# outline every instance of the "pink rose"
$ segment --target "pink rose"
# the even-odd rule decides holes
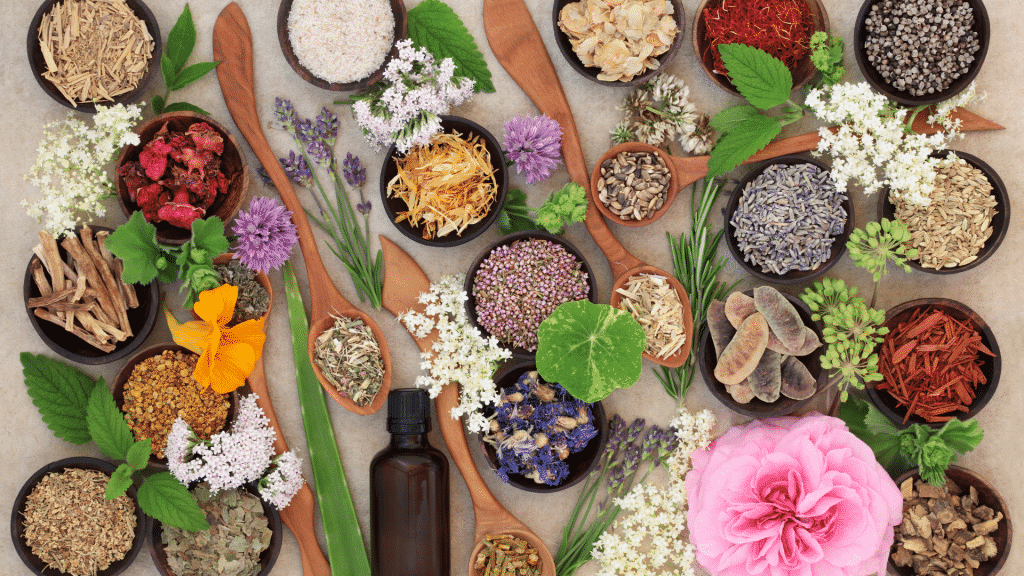
[[[839,419],[813,413],[801,418],[789,417],[760,420],[732,428],[705,449],[692,454],[693,470],[686,476],[686,489],[689,496],[688,525],[699,563],[714,576],[860,576],[885,573],[887,556],[894,537],[893,527],[902,520],[902,495],[866,444],[853,435]]]

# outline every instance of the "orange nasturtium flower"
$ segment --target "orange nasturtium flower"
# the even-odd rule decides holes
[[[238,295],[238,287],[225,284],[215,289],[201,292],[193,310],[200,319],[181,324],[165,309],[168,323],[174,342],[200,355],[193,377],[204,387],[211,385],[215,391],[222,394],[230,392],[244,384],[246,378],[252,371],[261,354],[266,336],[264,330],[264,319],[250,320],[229,328],[227,324],[231,320]]]

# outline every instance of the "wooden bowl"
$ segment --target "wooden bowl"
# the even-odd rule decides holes
[[[642,274],[660,275],[666,278],[681,298],[683,313],[683,321],[685,336],[685,340],[682,346],[675,354],[659,359],[650,354],[645,350],[642,355],[646,359],[668,367],[677,367],[682,365],[690,355],[694,331],[692,310],[686,290],[676,277],[671,274],[667,274],[655,267],[648,265],[642,265],[628,271],[617,278],[613,284],[611,294],[610,305],[618,309],[622,296],[617,289],[624,287],[630,278]]]
[[[383,76],[386,67],[392,58],[396,58],[398,54],[397,43],[407,37],[408,19],[407,11],[403,0],[389,0],[394,19],[394,27],[392,47],[381,66],[364,79],[346,83],[332,83],[316,76],[300,63],[292,48],[289,36],[288,20],[293,0],[282,0],[278,10],[277,21],[278,38],[282,52],[288,63],[301,78],[319,88],[334,91],[361,91],[378,82]]]
[[[52,82],[44,78],[43,74],[48,68],[40,47],[38,32],[43,16],[56,4],[63,0],[44,0],[29,25],[27,43],[28,59],[33,76],[42,89],[53,99],[62,105],[79,112],[96,113],[96,105],[92,102],[79,102],[77,106],[68,101]],[[160,61],[163,50],[161,35],[157,20],[148,7],[140,0],[125,0],[128,7],[138,18],[144,22],[153,40],[154,45],[147,72],[140,80],[135,89],[115,97],[113,101],[99,102],[103,107],[117,104],[127,104],[137,101],[147,90],[154,78],[159,75]]]
[[[681,0],[668,0],[674,8],[673,16],[678,28],[677,34],[668,50],[656,58],[661,66],[654,69],[649,69],[627,81],[618,80],[614,81],[602,80],[596,78],[600,72],[600,67],[584,65],[576,54],[568,37],[559,27],[559,14],[562,8],[568,4],[577,0],[555,0],[553,4],[552,19],[555,41],[561,54],[571,67],[587,79],[602,85],[616,87],[632,87],[646,82],[664,70],[676,56],[682,43],[685,25],[684,8]]]
[[[706,8],[718,6],[722,0],[703,0],[694,15],[694,21],[692,35],[694,50],[706,75],[718,86],[739,96],[739,92],[724,72],[715,70],[715,65],[710,46],[710,42],[706,36],[707,30],[703,15]],[[793,80],[793,89],[797,90],[806,84],[817,74],[817,70],[810,60],[809,51],[798,63],[795,69],[791,69]],[[813,25],[812,34],[817,31],[830,32],[829,20],[823,3],[819,0],[806,0]]]
[[[974,570],[974,576],[996,576],[1008,558],[1012,542],[1012,526],[1009,512],[1006,502],[1000,494],[989,482],[973,471],[952,463],[946,470],[946,477],[967,493],[971,485],[976,489],[980,503],[991,508],[995,512],[1002,512],[1004,519],[999,522],[998,529],[990,535],[995,541],[999,551],[995,557],[980,563],[979,568]],[[891,554],[887,563],[888,573],[898,576],[915,576],[913,568],[895,566]],[[897,487],[909,478],[920,479],[919,468],[914,468],[899,476],[895,481]],[[896,545],[891,548],[891,553],[895,553]]]
[[[98,470],[110,476],[117,469],[113,464],[95,458],[81,457],[72,457],[50,463],[35,472],[25,483],[15,498],[11,518],[11,534],[15,549],[21,559],[32,573],[39,576],[62,576],[66,574],[54,568],[48,568],[45,563],[34,554],[26,543],[24,534],[25,530],[23,512],[28,496],[42,478],[51,472],[62,472],[68,469]],[[122,572],[134,561],[144,544],[146,535],[149,531],[151,519],[143,513],[138,503],[137,490],[131,485],[126,492],[135,505],[136,526],[132,547],[121,560],[113,563],[106,569],[97,571],[97,576],[113,576]]]
[[[408,207],[405,201],[395,197],[388,197],[388,183],[397,175],[398,167],[395,159],[399,154],[395,145],[391,146],[382,165],[380,180],[380,193],[384,210],[392,224],[405,236],[420,244],[437,247],[452,247],[467,243],[484,233],[496,220],[506,197],[509,185],[509,175],[505,156],[501,146],[491,133],[478,124],[467,119],[455,116],[442,115],[441,119],[442,133],[458,133],[466,137],[479,136],[490,155],[491,164],[494,168],[497,191],[495,198],[487,213],[481,221],[468,226],[459,236],[454,233],[431,239],[423,239],[423,225],[413,226],[406,220],[396,222],[400,212],[406,211]]]
[[[991,357],[981,353],[981,370],[987,379],[986,383],[977,387],[974,401],[967,412],[955,412],[955,418],[962,420],[974,418],[992,398],[995,393],[1001,374],[1001,357],[999,347],[993,332],[989,326],[979,315],[966,305],[952,299],[940,298],[922,298],[900,304],[886,311],[886,319],[883,325],[889,328],[890,332],[895,329],[900,322],[905,322],[915,310],[931,306],[944,311],[952,317],[973,327],[981,335],[981,342],[997,356]],[[904,419],[907,412],[906,407],[898,405],[896,399],[886,391],[878,390],[874,384],[870,384],[865,387],[869,397],[876,407],[898,427],[904,427]],[[916,415],[911,415],[906,424],[922,424],[940,429],[944,422],[931,423]]]
[[[628,142],[614,146],[604,153],[595,165],[591,174],[590,189],[593,193],[594,201],[592,205],[610,222],[627,227],[640,227],[648,225],[658,220],[667,213],[678,193],[679,189],[678,180],[675,176],[675,168],[671,156],[664,151],[656,147],[645,143],[635,142]],[[624,220],[612,212],[609,208],[598,196],[598,186],[602,176],[601,168],[605,161],[614,158],[622,152],[656,154],[663,160],[668,169],[669,181],[665,189],[664,200],[662,206],[641,220]]]
[[[206,122],[224,139],[224,151],[221,157],[221,169],[230,182],[227,194],[218,194],[214,202],[206,211],[205,219],[216,215],[227,225],[236,215],[249,190],[249,172],[245,155],[238,142],[226,128],[211,118],[196,113],[184,111],[165,113],[139,125],[134,132],[140,136],[140,145],[129,145],[122,148],[116,163],[117,170],[129,161],[137,161],[141,150],[166,123],[170,130],[183,132],[197,122]],[[191,237],[191,230],[174,226],[166,222],[155,223],[158,243],[175,246],[185,244]],[[130,199],[130,195],[123,178],[116,176],[116,192],[118,203],[126,217],[139,210],[139,206]]]
[[[996,212],[991,221],[993,232],[977,255],[975,260],[965,265],[948,268],[937,269],[929,267],[923,267],[919,261],[907,259],[906,263],[912,268],[930,274],[946,275],[959,273],[975,268],[992,256],[1001,244],[1005,237],[1008,229],[1011,208],[1008,191],[1004,183],[992,167],[975,156],[961,151],[954,151],[957,156],[983,172],[992,185],[993,189],[992,193],[996,201]],[[895,207],[889,200],[888,189],[884,189],[879,195],[879,218],[886,218],[890,220],[895,220]],[[935,151],[932,156],[941,158],[946,156],[950,150]]]
[[[897,103],[909,107],[934,104],[947,100],[964,90],[977,76],[987,55],[991,34],[991,28],[987,11],[982,0],[964,0],[971,6],[974,16],[973,31],[978,33],[979,49],[967,72],[952,82],[947,89],[924,96],[914,96],[889,84],[878,72],[868,58],[865,47],[867,36],[865,22],[872,6],[881,0],[865,0],[858,14],[854,29],[852,47],[857,63],[865,80],[876,90]]]
[[[570,455],[565,461],[569,466],[569,474],[561,484],[554,486],[539,484],[521,474],[508,474],[508,484],[525,491],[539,493],[551,493],[560,491],[577,484],[585,478],[598,466],[608,438],[608,420],[602,403],[598,401],[590,405],[597,436],[591,439],[583,450]],[[494,375],[495,384],[499,391],[514,386],[522,375],[530,371],[536,370],[536,364],[531,361],[511,361],[505,363]],[[483,434],[478,434],[479,443],[492,470],[496,472],[500,466],[495,447],[483,440]],[[488,418],[494,414],[494,407],[485,407],[485,414]]]
[[[507,235],[485,248],[469,267],[465,280],[464,289],[468,297],[465,303],[467,317],[471,325],[480,330],[484,337],[490,336],[489,332],[479,324],[476,309],[477,305],[476,298],[473,294],[473,288],[477,272],[482,264],[497,247],[509,245],[519,240],[532,239],[545,239],[560,245],[580,262],[582,271],[587,275],[587,281],[589,288],[589,295],[587,299],[596,303],[597,295],[596,279],[591,268],[582,254],[575,246],[560,236],[541,231],[523,231]],[[520,347],[512,347],[502,344],[502,346],[510,350],[513,358],[528,360],[534,359],[537,351],[530,351]]]
[[[30,322],[38,335],[49,348],[64,358],[80,364],[99,365],[121,360],[139,349],[154,328],[159,311],[160,293],[157,280],[145,285],[134,285],[139,303],[138,307],[127,310],[128,319],[134,335],[117,344],[114,351],[107,353],[93,347],[77,336],[58,325],[38,318],[31,309],[26,308]],[[26,269],[23,287],[23,292],[26,304],[29,298],[35,298],[41,295],[32,277],[32,263],[39,258],[33,254]],[[58,244],[58,250],[62,258],[66,258],[66,251]],[[94,232],[104,230],[109,232],[110,228],[92,227]]]
[[[697,359],[701,374],[713,395],[723,404],[732,410],[747,417],[758,418],[768,418],[789,415],[799,410],[811,401],[813,397],[803,400],[795,400],[782,396],[775,402],[767,403],[755,397],[751,402],[744,404],[736,402],[726,388],[714,375],[714,370],[717,365],[717,357],[709,332],[706,328],[701,338],[701,346]],[[797,297],[783,293],[787,300],[794,306],[805,325],[812,328],[824,344],[808,355],[798,358],[816,380],[818,391],[828,382],[828,372],[823,369],[820,360],[826,349],[820,324],[812,320],[809,308]],[[754,290],[748,290],[743,293],[751,296]]]
[[[802,271],[792,270],[782,275],[769,272],[764,272],[761,267],[748,262],[739,248],[734,232],[734,228],[729,222],[737,210],[742,199],[745,188],[770,167],[777,164],[791,165],[812,164],[827,172],[830,167],[823,162],[807,155],[798,154],[784,156],[761,163],[736,185],[724,210],[727,231],[724,236],[729,252],[742,269],[763,282],[786,285],[806,283],[821,276],[839,262],[846,250],[846,244],[854,228],[854,208],[848,192],[846,201],[841,204],[847,214],[846,222],[841,234],[834,236],[828,259],[811,270]]]

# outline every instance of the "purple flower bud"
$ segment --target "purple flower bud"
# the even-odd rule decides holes
[[[312,173],[303,156],[301,155],[296,155],[294,151],[289,151],[289,158],[280,158],[280,161],[288,177],[302,186],[309,187],[313,185]]]
[[[346,153],[346,157],[343,161],[343,172],[346,182],[351,186],[356,187],[360,187],[364,185],[366,180],[366,169],[362,165],[358,156],[354,156],[350,153]]]
[[[629,427],[626,431],[626,441],[630,443],[635,442],[643,431],[646,424],[644,418],[637,418]]]
[[[294,135],[296,134],[296,128],[297,116],[291,101],[286,99],[276,98],[274,111],[276,120],[282,129]]]
[[[263,166],[258,166],[256,172],[264,186],[274,187],[274,185],[272,180],[269,174]]]

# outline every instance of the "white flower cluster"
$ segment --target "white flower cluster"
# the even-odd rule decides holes
[[[711,131],[704,116],[696,111],[696,106],[688,99],[689,89],[681,79],[671,74],[660,74],[650,81],[641,85],[627,97],[622,109],[635,118],[625,121],[615,128],[616,141],[635,140],[658,147],[667,140],[677,137],[686,153],[705,154],[709,152],[713,144]]]
[[[271,464],[272,468],[259,483],[259,491],[262,498],[280,510],[288,506],[292,498],[301,488],[304,482],[301,470],[301,459],[291,450],[274,458]]]
[[[114,192],[114,186],[105,170],[122,146],[139,144],[139,136],[131,130],[141,117],[141,110],[138,106],[117,104],[109,107],[97,106],[97,111],[93,117],[93,129],[70,113],[66,119],[46,124],[43,137],[38,147],[38,156],[35,164],[25,178],[43,191],[43,199],[33,204],[22,200],[30,216],[43,223],[45,229],[56,238],[75,229],[79,211],[101,216],[106,212],[102,202]]]
[[[466,426],[470,431],[479,432],[489,430],[489,424],[482,412],[483,405],[495,405],[501,400],[492,379],[495,367],[502,361],[510,357],[510,352],[500,347],[496,338],[484,338],[479,330],[469,324],[464,305],[468,297],[463,289],[464,274],[445,277],[430,286],[430,292],[419,295],[419,301],[426,306],[423,314],[410,311],[399,315],[399,319],[416,338],[425,338],[435,329],[439,334],[429,353],[423,353],[421,367],[430,374],[417,377],[415,385],[429,390],[431,398],[437,398],[443,386],[457,383],[460,387],[460,404],[452,409],[451,417],[457,419],[467,415]]]
[[[960,130],[959,122],[951,120],[949,115],[956,106],[964,105],[974,98],[974,83],[961,95],[939,108],[929,121],[943,126],[947,131],[929,135],[907,133],[904,126],[909,110],[895,107],[883,96],[873,91],[868,84],[863,82],[857,84],[843,83],[812,90],[805,101],[820,121],[839,126],[835,129],[821,128],[817,153],[828,153],[834,158],[830,174],[840,190],[845,191],[850,180],[863,186],[865,194],[871,194],[886,186],[912,204],[928,204],[936,175],[936,168],[943,160],[928,157],[937,149],[945,148]],[[883,175],[879,179],[876,167],[880,167]]]
[[[387,88],[372,91],[366,96],[354,97],[353,112],[356,120],[370,144],[378,151],[394,142],[399,153],[405,153],[415,146],[428,144],[432,135],[441,130],[440,114],[446,114],[451,106],[458,105],[472,96],[475,81],[464,77],[454,78],[455,64],[451,58],[446,58],[437,65],[433,56],[424,48],[414,48],[411,39],[398,42],[399,56],[391,60],[385,70],[382,81]]]
[[[666,487],[662,488],[650,482],[637,485],[625,496],[614,501],[622,510],[613,525],[601,535],[595,543],[592,555],[600,564],[598,576],[619,576],[694,575],[695,548],[685,539],[687,494],[685,488],[685,477],[690,468],[690,457],[694,450],[707,447],[716,421],[711,411],[703,410],[694,416],[682,407],[678,416],[671,424],[681,442],[667,461],[670,476]]]

